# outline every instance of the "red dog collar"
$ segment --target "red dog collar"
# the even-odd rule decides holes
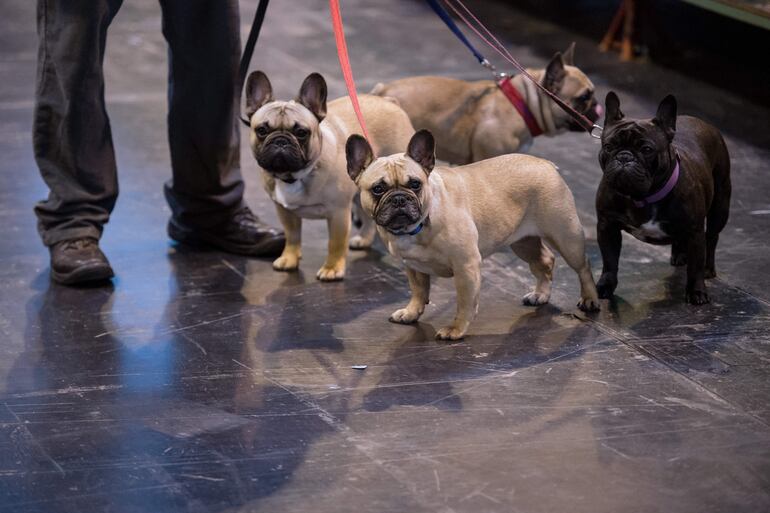
[[[544,133],[538,124],[534,116],[528,107],[525,100],[511,82],[511,77],[507,76],[496,82],[499,88],[524,120],[532,136],[535,137]]]

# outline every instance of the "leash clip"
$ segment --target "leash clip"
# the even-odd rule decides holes
[[[601,138],[603,131],[603,127],[602,127],[598,125],[594,124],[590,132],[589,132],[591,137],[597,139],[601,139]]]

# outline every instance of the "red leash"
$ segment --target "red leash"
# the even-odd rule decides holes
[[[350,64],[343,27],[340,9],[339,0],[329,0],[329,4],[338,55],[347,90],[350,98],[357,118],[362,130],[364,137],[371,143],[360,107]]]

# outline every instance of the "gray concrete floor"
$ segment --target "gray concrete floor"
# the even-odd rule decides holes
[[[477,8],[516,43],[509,48],[526,65],[542,65],[552,52],[577,39],[577,62],[595,81],[600,99],[611,87],[620,93],[629,116],[649,116],[664,92],[678,94],[682,112],[706,117],[724,129],[733,161],[733,212],[717,252],[718,279],[709,283],[713,304],[698,309],[682,303],[683,272],[668,265],[668,250],[625,238],[617,299],[592,318],[576,311],[577,279],[560,261],[551,305],[532,310],[519,302],[533,284],[525,265],[507,252],[486,261],[480,313],[466,340],[452,345],[433,341],[434,331],[453,315],[454,293],[450,280],[440,280],[423,320],[413,327],[388,324],[386,315],[407,300],[407,283],[395,261],[380,251],[351,254],[346,281],[322,285],[313,278],[325,255],[325,224],[307,223],[301,273],[273,273],[269,261],[175,248],[164,234],[168,212],[160,186],[170,175],[165,133],[165,48],[156,1],[128,0],[111,28],[105,65],[108,103],[118,155],[121,195],[102,242],[117,274],[113,287],[71,289],[49,284],[48,256],[38,239],[31,205],[46,194],[33,161],[30,132],[35,66],[34,1],[7,0],[0,24],[0,216],[0,511],[17,512],[499,512],[770,512],[770,285],[767,240],[770,203],[768,110],[728,92],[650,64],[620,64],[611,56],[597,54],[594,43],[497,3]],[[421,1],[346,0],[343,7],[354,73],[364,92],[378,81],[416,74],[487,77]],[[344,94],[325,1],[274,2],[252,66],[267,71],[279,97],[291,97],[310,70],[325,74],[332,98]],[[582,134],[538,139],[530,152],[556,161],[576,197],[594,270],[600,268],[593,199],[600,175],[597,142]],[[243,166],[249,204],[268,221],[278,222],[244,143]],[[257,2],[242,1],[244,38]]]

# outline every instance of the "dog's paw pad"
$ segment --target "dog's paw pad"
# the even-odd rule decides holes
[[[585,312],[596,312],[600,310],[600,304],[598,299],[590,298],[581,298],[581,300],[577,303],[577,307],[581,310]]]
[[[332,281],[341,281],[344,277],[345,271],[344,267],[340,268],[330,267],[324,266],[318,271],[316,276],[318,280],[327,282]]]
[[[441,340],[450,340],[454,341],[464,338],[465,332],[457,328],[451,327],[446,327],[438,330],[436,334],[436,339]]]
[[[294,271],[298,269],[299,265],[299,257],[293,256],[282,256],[275,260],[272,265],[274,270],[279,271]]]
[[[351,238],[349,242],[349,248],[355,250],[364,250],[370,248],[373,242],[373,241],[366,239],[360,235],[356,235]]]
[[[526,294],[522,299],[523,304],[529,306],[537,306],[545,304],[549,302],[549,296],[545,294],[539,293],[533,291],[533,292]]]
[[[416,322],[421,315],[417,312],[411,311],[405,308],[394,311],[389,318],[390,321],[395,323],[402,324],[410,324]]]

